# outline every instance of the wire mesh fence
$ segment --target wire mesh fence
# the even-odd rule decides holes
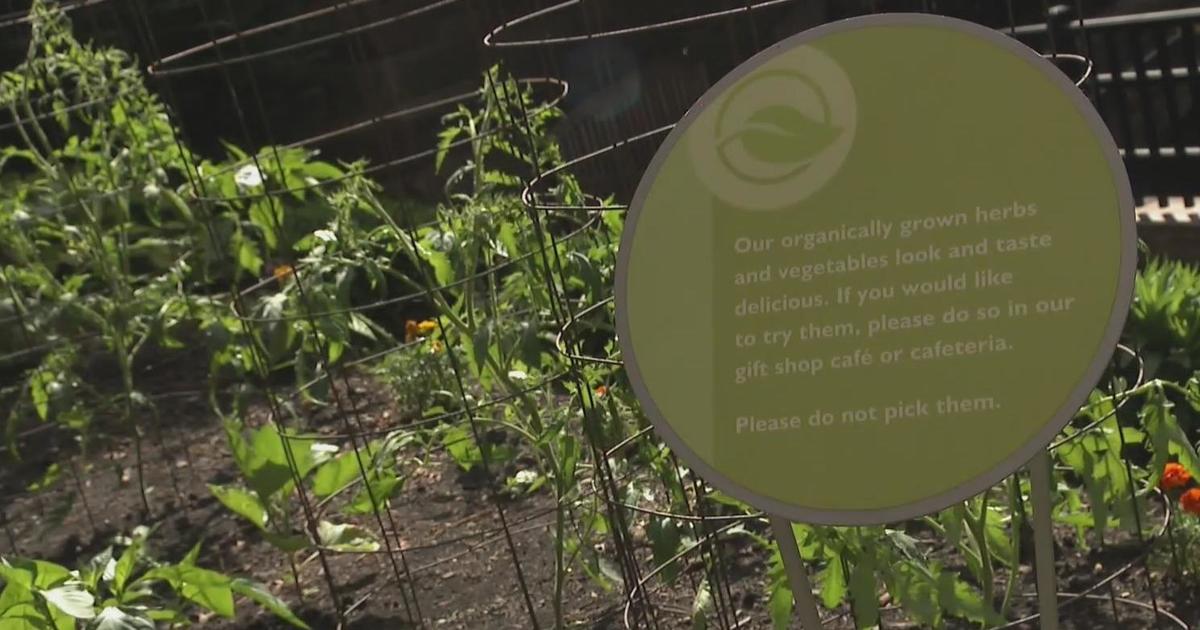
[[[78,565],[139,524],[153,525],[163,554],[183,556],[197,539],[209,540],[190,560],[268,584],[234,591],[286,624],[322,627],[603,628],[787,628],[793,609],[781,555],[763,514],[714,490],[660,442],[630,390],[615,339],[612,281],[625,210],[657,146],[693,102],[722,74],[787,35],[841,16],[896,10],[964,15],[977,9],[945,2],[829,4],[738,0],[694,4],[444,0],[400,3],[360,0],[255,12],[230,0],[11,2],[0,20],[0,39],[27,47],[0,82],[0,219],[3,404],[9,448],[0,513],[8,554]],[[1061,561],[1057,591],[1065,627],[1192,627],[1199,527],[1182,495],[1196,470],[1195,271],[1154,263],[1144,271],[1128,334],[1088,404],[1053,446],[1054,520]],[[964,504],[918,521],[868,528],[794,527],[799,551],[814,568],[828,628],[1033,627],[1037,624],[1029,476],[1024,472]],[[1058,63],[1101,106],[1136,176],[1138,160],[1188,156],[1193,132],[1187,126],[1200,71],[1193,43],[1198,15],[1178,14],[1128,30],[1112,19],[1094,27],[1087,2],[1077,0],[1066,20],[1020,25],[1018,15],[1061,16],[1063,11],[1012,0],[967,16],[1021,38]],[[202,627],[275,627],[254,609],[208,602],[183,582],[172,611],[199,615]],[[306,61],[324,68],[337,98],[277,90],[276,74]],[[163,38],[182,15],[198,24],[197,41],[169,50]],[[1162,174],[1135,180],[1144,195],[1174,192]],[[88,41],[83,32],[106,33],[140,56]],[[1157,75],[1146,64],[1146,45],[1154,46]]]

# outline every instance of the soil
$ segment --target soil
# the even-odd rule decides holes
[[[316,556],[296,556],[297,589],[288,558],[265,543],[251,525],[229,514],[212,496],[205,484],[234,482],[237,473],[221,431],[201,392],[187,391],[189,383],[204,383],[200,374],[187,376],[187,362],[172,361],[172,370],[149,370],[145,376],[159,403],[162,431],[149,426],[143,447],[151,515],[143,517],[132,440],[116,438],[94,446],[87,458],[77,458],[78,485],[70,474],[39,496],[21,490],[53,461],[66,461],[75,448],[59,434],[43,430],[24,439],[25,462],[3,464],[7,472],[0,480],[4,532],[0,533],[0,552],[43,558],[74,567],[107,545],[112,536],[142,524],[155,525],[154,551],[161,560],[177,560],[198,540],[204,539],[200,565],[264,582],[316,630],[338,628],[332,605],[334,593],[349,611],[345,627],[360,630],[423,627],[446,629],[526,629],[534,627],[528,611],[532,606],[541,628],[551,628],[554,563],[552,496],[544,490],[519,499],[491,500],[483,493],[478,475],[466,474],[443,452],[407,454],[423,457],[390,507],[398,533],[391,540],[402,548],[394,568],[385,555],[326,554],[331,583]],[[1193,573],[1190,586],[1177,580],[1171,567],[1135,562],[1131,570],[1094,594],[1100,599],[1080,601],[1062,610],[1063,628],[1083,630],[1102,628],[1140,629],[1175,627],[1138,604],[1152,602],[1196,628],[1200,620]],[[771,628],[765,595],[765,557],[743,536],[724,536],[720,548],[730,584],[728,595],[741,628]],[[1057,559],[1060,589],[1077,594],[1141,554],[1145,547],[1135,540],[1110,537],[1104,547],[1077,548],[1072,531],[1060,531]],[[581,573],[572,572],[566,585],[567,619],[572,626],[599,630],[625,628],[622,592],[607,592]],[[653,579],[648,584],[659,628],[693,628],[690,617],[696,584],[703,577],[700,563],[692,561],[672,585]],[[365,425],[390,426],[398,415],[385,388],[363,375],[350,378],[350,391]],[[199,627],[221,630],[244,629],[271,630],[288,627],[249,603],[240,601],[235,620],[196,618]],[[1015,618],[1036,612],[1034,578],[1025,564],[1014,608]],[[885,606],[883,628],[908,628],[899,612]],[[855,628],[846,610],[836,610],[825,628]],[[327,413],[313,416],[318,431],[335,432]],[[515,562],[499,522],[502,510],[519,563]],[[644,574],[651,565],[648,542],[639,541]],[[750,522],[746,528],[768,536],[766,525]],[[933,537],[913,529],[910,533],[934,547]],[[254,408],[251,421],[265,422],[265,409]],[[1110,595],[1136,603],[1118,603],[1115,617]],[[527,584],[528,604],[519,586],[519,577]],[[957,559],[942,553],[944,562],[953,567]],[[60,520],[54,513],[75,504]],[[370,518],[361,525],[379,531]]]

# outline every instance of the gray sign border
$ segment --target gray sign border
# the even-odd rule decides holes
[[[1112,133],[1082,91],[1046,58],[1007,35],[974,23],[950,17],[911,13],[894,13],[851,18],[823,25],[789,37],[761,51],[717,82],[694,104],[665,139],[644,174],[628,210],[618,253],[614,294],[618,340],[627,374],[643,409],[662,439],[694,470],[720,491],[771,514],[799,522],[828,525],[873,525],[906,520],[935,512],[979,494],[1002,481],[1031,460],[1041,449],[1045,449],[1074,416],[1103,373],[1118,342],[1133,297],[1137,244],[1134,201],[1128,176]],[[1102,341],[1083,379],[1072,390],[1065,403],[1032,439],[986,472],[946,492],[903,505],[873,510],[826,510],[793,505],[755,493],[728,479],[691,450],[675,431],[659,409],[644,382],[631,339],[626,298],[629,259],[634,233],[648,194],[666,158],[701,112],[738,80],[785,51],[835,33],[878,26],[923,26],[947,28],[991,42],[1009,51],[1039,69],[1071,99],[1094,132],[1110,165],[1120,200],[1121,260],[1116,297]]]

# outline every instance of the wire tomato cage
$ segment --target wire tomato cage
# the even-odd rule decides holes
[[[543,173],[536,173],[522,194],[522,200],[531,211],[570,211],[582,213],[609,212],[619,213],[628,209],[629,187],[637,178],[624,178],[628,194],[604,204],[563,203],[547,197],[543,190],[556,174],[592,167],[602,172],[645,163],[646,152],[633,158],[631,148],[640,145],[656,145],[674,126],[668,124],[645,132],[634,134],[583,154]],[[1093,585],[1078,593],[1058,592],[1060,610],[1088,600],[1109,602],[1116,617],[1118,606],[1151,610],[1157,618],[1180,627],[1187,627],[1180,618],[1160,608],[1154,596],[1153,576],[1145,559],[1172,527],[1169,507],[1164,500],[1163,523],[1148,540],[1138,526],[1137,537],[1146,550],[1133,560],[1099,578]],[[510,31],[552,14],[574,8],[586,12],[585,3],[570,1],[532,12],[493,29],[484,40],[486,45],[500,53],[515,48],[555,49],[563,45],[648,33],[748,11],[761,5],[674,19],[658,23],[565,35],[552,33],[536,37],[508,35]],[[559,352],[573,361],[608,368],[622,366],[619,355],[593,356],[575,350],[587,336],[576,328],[613,331],[612,297],[580,309],[560,329],[555,342]],[[1144,367],[1139,354],[1123,345],[1118,347],[1118,356],[1137,365],[1135,384],[1122,390],[1113,390],[1118,401],[1111,411],[1078,427],[1078,421],[1068,428],[1069,432],[1051,445],[1050,450],[1069,447],[1076,441],[1090,435],[1115,416],[1128,400],[1123,394],[1140,386],[1144,380]],[[1078,87],[1094,88],[1094,63],[1089,54],[1060,53],[1051,33],[1050,52],[1041,54],[1066,74]],[[1148,603],[1117,596],[1111,585],[1114,580],[1128,573],[1140,563],[1145,570],[1152,601]],[[683,520],[694,518],[689,514],[671,514],[626,503],[621,507],[634,512]],[[638,624],[630,615],[635,602],[645,594],[632,588],[627,595],[624,619],[627,628]],[[651,439],[652,429],[646,427],[605,454],[610,457],[637,439]],[[676,557],[652,570],[637,586],[643,588],[648,580],[680,558]],[[995,628],[1016,627],[1039,619],[1040,613]],[[1088,40],[1087,26],[1082,17],[1079,21],[1084,41]],[[713,540],[729,529],[732,525],[725,525],[711,534]],[[763,519],[762,514],[733,517],[737,520]],[[1106,586],[1109,592],[1105,598],[1093,594]],[[1129,499],[1137,504],[1136,489]],[[698,544],[683,554],[696,551]],[[1015,22],[1010,31],[1016,36]],[[1023,593],[1022,597],[1037,597]]]

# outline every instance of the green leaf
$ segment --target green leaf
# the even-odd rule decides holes
[[[983,597],[977,592],[951,572],[943,572],[938,576],[937,583],[938,599],[943,609],[949,614],[987,625],[1001,624],[1005,621],[983,601]]]
[[[230,578],[219,573],[193,566],[174,565],[157,568],[147,573],[143,580],[160,579],[167,582],[176,592],[186,599],[205,609],[225,618],[233,618],[235,610]]]
[[[232,419],[224,422],[224,427],[231,453],[243,476],[249,478],[253,473],[254,462],[253,452],[242,433],[242,424],[237,420]]]
[[[247,484],[264,500],[292,484],[293,475],[282,437],[274,424],[267,424],[256,431],[252,436],[249,445],[252,454],[251,463],[252,474]],[[292,453],[297,470],[303,475],[310,468],[311,454],[309,448],[291,448]]]
[[[654,519],[649,524],[646,531],[651,543],[654,564],[659,567],[674,557],[679,551],[683,539],[676,523],[669,519]],[[677,562],[672,562],[664,568],[661,574],[667,583],[673,583],[679,573],[679,566]]]
[[[49,403],[50,397],[48,393],[48,385],[55,380],[52,373],[44,371],[37,371],[32,377],[29,382],[30,392],[35,409],[39,418],[44,421],[48,419],[49,411]]]
[[[522,251],[517,237],[515,224],[509,222],[505,222],[500,227],[498,234],[498,238],[504,249],[504,253],[509,259],[513,259],[521,255]]]
[[[303,173],[316,179],[323,181],[334,180],[342,178],[345,174],[341,169],[327,162],[317,161],[305,163],[301,169]]]
[[[562,478],[561,483],[563,487],[574,487],[578,468],[578,464],[582,456],[582,447],[578,439],[572,435],[564,433],[559,440],[559,447],[560,453],[559,457],[561,474]]]
[[[95,592],[102,582],[112,582],[117,563],[113,555],[113,547],[107,547],[87,561],[87,564],[80,570],[80,578],[87,590]]]
[[[945,537],[946,543],[952,546],[956,546],[961,541],[964,527],[964,507],[960,504],[939,513],[938,519],[945,531]]]
[[[362,478],[359,463],[359,454],[354,451],[350,451],[340,455],[331,461],[318,468],[313,483],[313,490],[316,495],[322,498],[330,496]]]
[[[310,541],[306,536],[299,534],[278,534],[271,532],[264,532],[263,536],[271,545],[284,552],[289,553],[299,551],[310,547]]]
[[[162,270],[169,269],[172,264],[179,256],[181,248],[179,241],[155,237],[145,237],[129,245],[127,252],[130,257],[146,259],[154,268]]]
[[[785,579],[776,581],[770,591],[769,606],[771,620],[775,630],[789,630],[793,608],[793,595]]]
[[[182,566],[195,566],[202,548],[203,540],[201,540],[196,542],[185,556],[178,564]]]
[[[268,511],[257,495],[247,490],[231,486],[223,486],[211,484],[208,487],[213,494],[222,504],[235,513],[245,518],[259,528],[265,528],[269,520]]]
[[[1195,477],[1200,478],[1200,457],[1172,410],[1173,406],[1161,389],[1157,389],[1147,399],[1142,411],[1142,418],[1153,447],[1152,481],[1157,483],[1165,467],[1172,455]]]
[[[273,251],[277,248],[279,239],[278,228],[282,226],[281,213],[276,210],[276,202],[265,196],[251,205],[248,216],[250,222],[260,229],[264,241],[269,251]]]
[[[620,585],[624,585],[625,581],[620,570],[615,563],[606,557],[600,557],[597,562],[600,574],[614,584]]]
[[[447,286],[453,283],[455,279],[455,273],[449,257],[445,252],[431,250],[424,253],[427,261],[433,268],[437,283],[441,286]]]
[[[87,630],[155,630],[155,624],[148,619],[132,615],[116,607],[105,607],[87,627]]]
[[[701,581],[697,590],[693,601],[691,613],[692,617],[692,630],[707,630],[708,626],[708,615],[713,608],[714,604],[710,587],[707,578]]]
[[[492,353],[492,337],[491,322],[482,324],[477,328],[471,340],[470,349],[468,356],[472,363],[474,371],[479,372],[483,371],[490,353]]]
[[[936,563],[926,566],[914,561],[904,561],[893,566],[887,574],[888,590],[904,608],[907,614],[920,623],[920,627],[941,627],[942,609],[939,603],[936,576],[942,571]]]
[[[123,592],[141,556],[143,544],[142,539],[135,540],[125,549],[113,568],[112,578],[111,582],[114,593],[119,597]]]
[[[463,127],[455,126],[444,128],[439,134],[439,138],[435,162],[435,173],[440,173],[446,157],[456,137],[464,131]]]
[[[153,622],[171,627],[178,627],[186,624],[188,621],[182,612],[172,609],[150,609],[145,611],[146,617]]]
[[[42,492],[52,487],[61,477],[63,471],[59,463],[55,462],[50,465],[39,479],[29,484],[26,489],[31,492]]]
[[[62,612],[76,619],[90,619],[95,617],[94,605],[95,601],[94,597],[77,584],[45,590],[38,590],[39,594],[49,603]]]
[[[755,112],[743,127],[722,143],[722,150],[734,139],[740,140],[747,152],[758,160],[774,164],[800,164],[810,161],[835,142],[843,133],[842,129],[823,121],[814,120],[797,109],[782,105],[772,105]]]
[[[43,613],[33,603],[21,603],[7,608],[0,608],[0,629],[5,630],[57,630],[56,626],[46,619]]]
[[[1013,566],[1012,549],[1012,543],[1005,528],[1003,520],[1005,513],[1001,510],[989,508],[987,516],[986,531],[990,553],[1005,566]]]
[[[334,340],[327,340],[327,356],[329,364],[336,364],[344,353],[346,346],[343,342]]]
[[[229,578],[216,572],[196,567],[180,567],[181,582],[182,586],[180,594],[187,599],[206,609],[226,618],[233,618],[235,611]]]
[[[466,428],[459,426],[453,426],[446,429],[442,435],[442,444],[447,451],[464,472],[469,470],[476,465],[482,462],[482,453],[475,443],[473,434]]]
[[[174,209],[178,212],[180,216],[186,223],[191,224],[195,223],[195,219],[194,214],[186,202],[175,192],[169,189],[165,189],[161,192]]]
[[[334,524],[327,521],[320,521],[318,528],[318,534],[321,546],[336,552],[345,552],[360,553],[377,551],[381,548],[379,543],[370,532],[360,527],[350,524]]]
[[[377,475],[372,475],[369,485],[370,491],[369,494],[366,487],[360,490],[349,506],[344,510],[348,513],[361,515],[371,514],[382,509],[387,501],[402,484],[403,480],[398,478],[392,471],[386,471]]]
[[[853,568],[849,583],[853,612],[858,627],[871,627],[877,624],[879,619],[879,611],[877,591],[875,558],[870,549],[865,549],[858,559]]]
[[[259,252],[257,245],[252,241],[243,237],[239,232],[235,237],[235,247],[237,251],[238,264],[243,269],[256,276],[261,275],[264,262]]]
[[[39,560],[14,559],[8,560],[0,557],[0,578],[10,585],[15,584],[30,590],[39,589],[49,589],[59,586],[71,579],[71,574],[67,569],[59,565],[45,561]]]
[[[835,553],[828,558],[827,566],[820,572],[820,593],[824,606],[829,609],[834,609],[841,604],[847,592],[846,578],[840,554]]]
[[[233,591],[248,598],[272,612],[280,619],[295,627],[307,630],[311,627],[298,618],[283,601],[271,593],[264,585],[241,578],[234,578],[231,583]]]
[[[375,331],[372,327],[371,322],[361,315],[357,313],[352,313],[348,321],[348,326],[351,331],[372,341],[379,341]]]

